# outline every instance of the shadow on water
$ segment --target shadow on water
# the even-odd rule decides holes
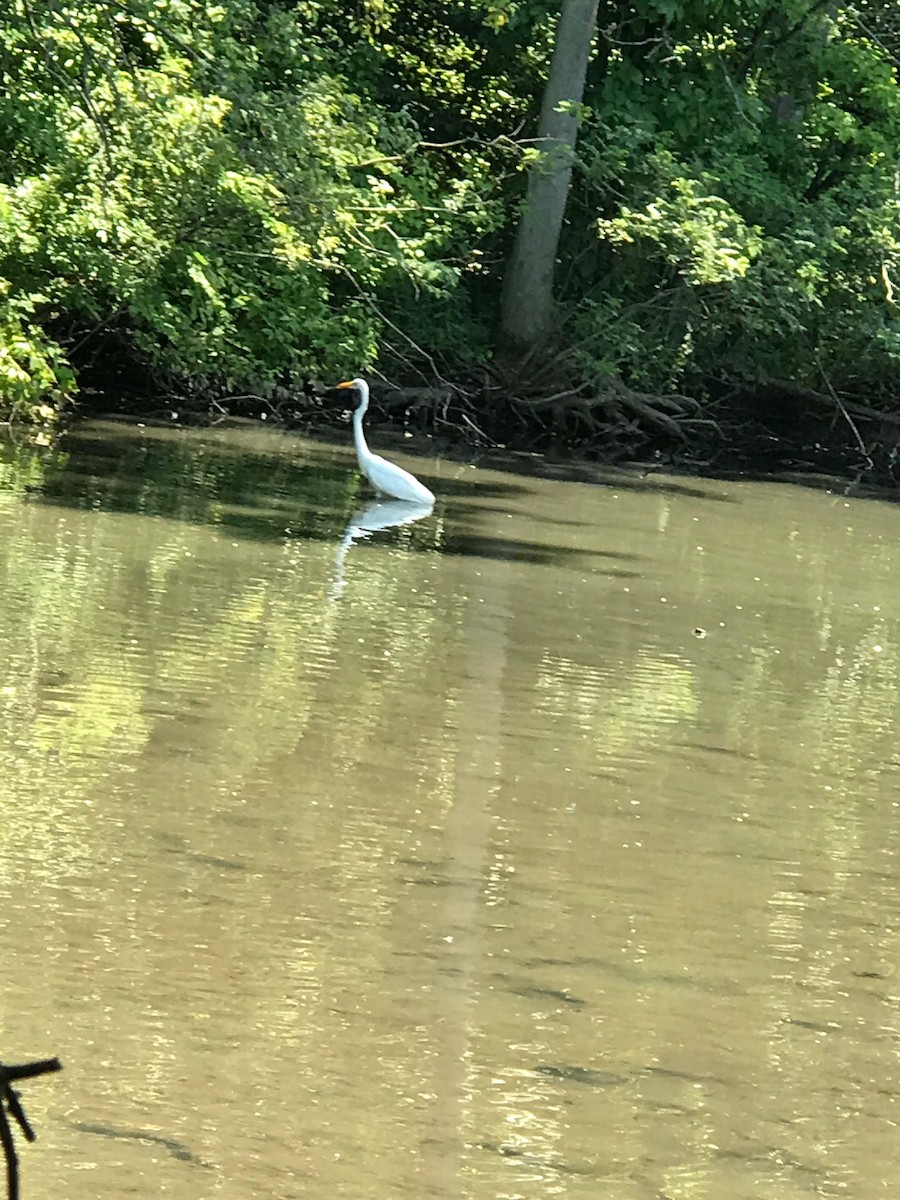
[[[587,485],[644,494],[676,496],[725,503],[737,503],[736,498],[722,493],[717,486],[718,477],[711,481],[712,486],[704,487],[703,480],[694,475],[677,478],[667,467],[665,476],[660,466],[615,467],[584,461],[555,462],[536,454],[495,451],[488,457],[476,459],[473,464],[496,473],[509,473],[524,477]]]
[[[210,1169],[211,1165],[200,1158],[183,1142],[148,1129],[129,1129],[96,1123],[74,1122],[72,1126],[78,1132],[114,1140],[132,1141],[162,1148],[177,1160]]]
[[[729,466],[723,463],[680,468],[677,464],[652,462],[618,466],[578,459],[555,461],[541,454],[498,450],[472,460],[476,465],[521,476],[571,483],[581,483],[638,493],[677,496],[728,503],[740,503],[736,497],[722,493],[717,486],[723,483],[763,483],[787,485],[801,489],[846,497],[899,504],[900,500],[896,486],[869,481],[866,470],[861,469],[851,474],[830,474],[824,471],[800,466],[771,470],[761,467],[754,469]],[[712,490],[703,486],[706,479],[713,485]]]
[[[459,532],[449,536],[441,549],[443,554],[513,562],[523,562],[535,565],[559,565],[565,562],[584,565],[595,559],[613,559],[624,562],[638,562],[637,556],[624,553],[584,551],[575,548],[554,546],[511,538],[487,537],[483,535]],[[611,567],[593,567],[591,572],[617,578],[640,578],[640,571],[616,570]]]
[[[242,540],[282,542],[287,538],[338,543],[344,546],[377,534],[379,542],[398,538],[398,528],[411,522],[389,520],[368,530],[355,529],[356,513],[377,501],[357,473],[351,451],[335,451],[275,431],[154,429],[109,422],[72,431],[60,447],[47,451],[4,443],[0,447],[0,487],[17,489],[28,502],[117,514],[129,514],[212,527]],[[588,553],[577,547],[477,533],[474,524],[485,511],[504,511],[502,502],[529,492],[522,484],[481,480],[475,485],[464,479],[441,479],[435,521],[422,521],[403,545],[410,551],[549,565],[571,562],[587,569],[596,558],[637,561],[633,555]],[[605,573],[630,578],[632,573],[603,569]]]

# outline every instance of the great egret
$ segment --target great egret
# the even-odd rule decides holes
[[[359,392],[360,400],[353,417],[355,448],[360,469],[378,492],[397,499],[425,504],[434,504],[434,494],[409,472],[369,450],[363,431],[362,421],[369,404],[369,390],[367,382],[360,377],[337,385],[341,389],[355,388]]]

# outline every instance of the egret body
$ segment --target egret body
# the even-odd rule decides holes
[[[337,385],[343,389],[355,388],[359,394],[359,403],[354,412],[353,421],[355,448],[360,470],[378,492],[396,499],[424,504],[433,504],[435,499],[433,493],[409,472],[384,458],[371,452],[367,444],[363,430],[363,418],[369,404],[369,386],[361,377]]]

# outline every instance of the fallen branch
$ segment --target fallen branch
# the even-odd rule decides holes
[[[57,1058],[18,1065],[0,1064],[0,1139],[6,1159],[8,1200],[19,1200],[19,1174],[18,1163],[9,1116],[18,1124],[26,1141],[33,1142],[37,1139],[24,1113],[17,1093],[11,1085],[17,1081],[61,1070],[61,1064]]]
[[[858,428],[844,403],[835,390],[817,355],[817,362],[824,382],[831,398],[845,419],[853,433],[858,446],[866,461],[869,469],[874,469],[874,462]]]

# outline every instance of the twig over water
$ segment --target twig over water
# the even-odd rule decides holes
[[[18,1163],[9,1116],[13,1117],[28,1142],[36,1141],[36,1136],[26,1117],[17,1093],[11,1085],[18,1081],[61,1070],[61,1064],[57,1058],[18,1065],[0,1064],[0,1139],[6,1159],[8,1200],[19,1200],[19,1176]]]

